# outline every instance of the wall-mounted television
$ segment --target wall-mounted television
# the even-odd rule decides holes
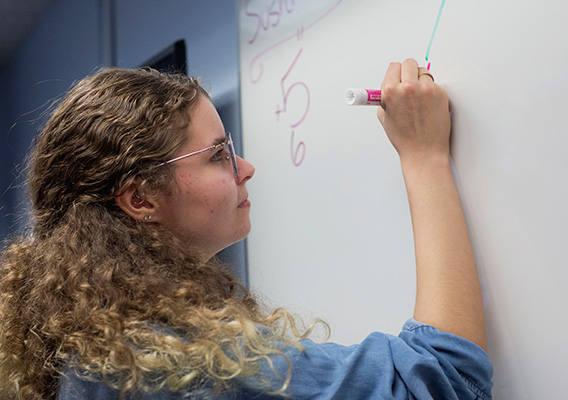
[[[147,66],[162,72],[171,73],[182,73],[186,75],[188,70],[187,65],[186,49],[185,40],[182,39],[177,41],[143,63],[139,66]]]

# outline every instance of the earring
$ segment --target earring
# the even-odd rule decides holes
[[[146,220],[146,222],[151,220],[152,219],[152,215],[147,215],[143,218],[145,222]]]

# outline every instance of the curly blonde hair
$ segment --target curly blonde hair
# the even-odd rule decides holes
[[[259,362],[278,355],[285,358],[289,369],[274,393],[284,393],[291,377],[291,364],[282,351],[282,345],[293,345],[301,349],[299,332],[292,317],[282,308],[270,314],[263,311],[255,298],[214,259],[203,264],[175,236],[157,224],[146,224],[132,219],[116,205],[114,198],[121,187],[135,179],[141,181],[145,192],[169,192],[173,177],[171,167],[151,168],[172,156],[184,142],[191,109],[201,95],[210,98],[197,79],[145,69],[127,70],[112,68],[102,70],[80,81],[62,100],[38,137],[31,159],[28,181],[33,209],[31,234],[15,241],[4,251],[0,272],[0,398],[39,399],[55,398],[59,380],[64,371],[74,371],[85,379],[102,380],[124,394],[139,391],[150,393],[166,388],[172,390],[195,388],[206,383],[218,391],[231,389],[237,377],[249,377],[259,372]]]

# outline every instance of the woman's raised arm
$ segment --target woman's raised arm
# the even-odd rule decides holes
[[[470,340],[485,349],[486,339],[483,303],[475,261],[459,196],[450,168],[450,129],[449,102],[446,92],[436,84],[426,68],[420,68],[415,60],[410,59],[401,63],[392,63],[389,67],[382,85],[382,107],[378,111],[378,116],[391,142],[399,154],[408,195],[414,233],[417,273],[417,292],[414,319]]]

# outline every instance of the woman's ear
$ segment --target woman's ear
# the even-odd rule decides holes
[[[142,194],[139,181],[134,181],[127,184],[120,189],[115,196],[115,202],[124,212],[137,221],[155,222],[157,219],[155,205]]]

